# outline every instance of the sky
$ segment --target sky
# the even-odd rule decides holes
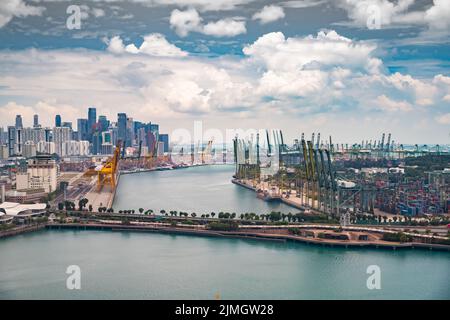
[[[391,133],[396,142],[407,144],[450,144],[450,0],[295,0],[275,1],[253,0],[80,0],[0,0],[0,126],[13,125],[16,114],[22,114],[24,126],[31,126],[34,113],[39,115],[43,126],[53,126],[55,114],[60,114],[63,121],[72,121],[76,127],[76,118],[87,118],[87,108],[95,105],[98,114],[115,121],[120,111],[137,121],[160,123],[160,131],[170,133],[179,128],[193,129],[195,121],[202,121],[203,129],[282,129],[286,140],[298,139],[303,131],[309,137],[313,131],[340,143],[358,143],[363,140],[380,139],[382,133]]]

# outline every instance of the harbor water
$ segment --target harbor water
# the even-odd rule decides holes
[[[295,213],[299,210],[282,203],[265,202],[257,198],[255,192],[231,183],[234,167],[233,165],[218,165],[214,166],[201,166],[165,171],[144,172],[133,174],[126,174],[121,176],[113,206],[116,211],[122,209],[151,209],[158,213],[162,208],[167,212],[173,210],[191,213],[195,212],[198,216],[205,214],[223,212],[234,212],[238,214],[249,212],[260,214],[266,214],[272,211],[290,212]]]
[[[216,299],[450,299],[450,253],[425,250],[414,250],[350,249],[291,243],[268,242],[264,241],[133,232],[54,230],[45,230],[0,240],[0,299]],[[68,275],[66,271],[69,266],[78,266],[80,270],[81,290],[68,290],[66,286]],[[369,290],[367,286],[368,266],[379,266],[381,289]]]

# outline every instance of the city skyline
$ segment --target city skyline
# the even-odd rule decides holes
[[[0,3],[3,19],[0,24],[0,69],[3,75],[0,81],[0,126],[6,126],[13,121],[16,114],[21,114],[28,124],[36,112],[45,126],[58,112],[64,120],[84,117],[85,106],[94,105],[110,119],[123,110],[143,121],[155,120],[170,132],[178,128],[191,128],[194,120],[202,120],[205,126],[222,130],[229,128],[283,128],[288,139],[292,140],[302,133],[320,132],[325,136],[331,135],[338,141],[353,142],[391,132],[398,142],[450,144],[449,14],[449,2],[437,0],[406,1],[368,0],[358,7],[357,1],[215,1],[213,5],[200,1],[156,1],[129,3],[118,1],[113,8],[101,1],[84,1],[80,3],[82,16],[80,29],[67,29],[67,2],[21,1],[26,10],[19,6],[5,9],[8,1]],[[368,25],[370,5],[380,9],[379,24]]]

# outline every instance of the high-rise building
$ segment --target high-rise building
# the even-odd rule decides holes
[[[102,134],[98,132],[95,132],[92,137],[92,148],[91,152],[94,156],[95,155],[101,154],[102,138]]]
[[[94,127],[97,121],[96,112],[96,108],[92,107],[91,107],[89,108],[88,109],[88,132],[89,140],[91,140],[94,132]]]
[[[157,145],[157,156],[163,156],[164,154],[164,142],[160,141],[159,141]]]
[[[34,142],[35,146],[40,141],[45,141],[45,130],[39,127],[35,127],[31,128],[23,128],[22,131],[22,137],[24,142],[30,141]]]
[[[127,118],[126,133],[126,146],[132,146],[134,142],[135,138],[134,129],[134,123],[133,118],[129,117]]]
[[[21,128],[17,128],[16,131],[16,153],[17,155],[21,155],[22,154],[23,140],[23,129]]]
[[[50,128],[46,128],[44,129],[45,131],[45,141],[48,142],[52,142],[53,140],[53,136]]]
[[[36,144],[32,141],[27,141],[23,144],[23,148],[22,153],[23,157],[28,158],[35,157],[37,152]]]
[[[86,119],[77,119],[77,123],[78,139],[80,141],[85,141],[89,140],[88,129],[88,120]]]
[[[159,137],[159,141],[162,142],[163,142],[163,150],[164,148],[163,152],[169,152],[169,135],[167,134],[160,134]]]
[[[23,128],[23,124],[21,115],[16,115],[15,123],[15,127],[18,128]]]
[[[97,128],[102,132],[107,130],[109,126],[109,122],[106,117],[107,116],[101,115],[98,118],[99,127]]]
[[[127,134],[127,115],[124,113],[118,113],[118,120],[117,124],[118,132],[118,139],[122,141],[122,143],[125,143],[126,142]]]
[[[3,144],[7,143],[8,140],[7,135],[7,131],[5,136],[4,128],[2,127],[0,127],[0,145]]]
[[[62,156],[63,155],[63,151],[62,147],[63,145],[66,141],[70,141],[72,137],[72,132],[71,128],[67,127],[55,127],[53,130],[53,140],[55,144],[55,151],[58,155]]]
[[[111,134],[111,143],[114,145],[112,146],[116,146],[118,142],[118,131],[117,124],[113,122],[114,123],[111,123],[108,129],[108,130]]]
[[[9,156],[8,150],[8,146],[5,144],[0,144],[0,159],[7,159]]]
[[[55,127],[61,127],[61,117],[60,115],[56,115],[55,118]]]
[[[54,142],[40,141],[37,145],[37,152],[43,154],[51,154],[55,153],[55,146]]]
[[[89,142],[87,141],[78,141],[70,140],[72,141],[67,141],[63,143],[62,148],[62,156],[87,156],[89,153]]]
[[[39,119],[38,114],[35,114],[33,117],[33,127],[36,128],[40,126],[39,123]]]

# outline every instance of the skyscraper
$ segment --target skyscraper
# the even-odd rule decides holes
[[[86,141],[89,139],[88,130],[88,120],[86,119],[77,119],[77,123],[78,139],[80,141]]]
[[[9,156],[16,154],[15,150],[16,140],[16,130],[15,126],[8,126],[8,152]]]
[[[21,115],[16,115],[15,123],[15,127],[16,129],[24,127],[23,126],[22,119]]]
[[[118,120],[117,124],[118,130],[118,139],[122,141],[122,143],[125,143],[126,142],[127,124],[127,115],[124,113],[118,113]]]
[[[33,127],[39,127],[39,121],[38,114],[35,114],[33,118]]]
[[[55,151],[58,155],[62,156],[63,154],[63,145],[66,141],[70,141],[72,137],[72,132],[71,128],[67,127],[55,127],[53,130],[53,138],[55,145]]]
[[[94,127],[97,121],[96,112],[96,108],[92,107],[91,107],[89,108],[88,109],[88,132],[89,140],[93,139],[92,138],[92,135],[94,131]]]
[[[107,116],[101,115],[98,118],[98,122],[100,125],[100,127],[99,128],[101,132],[103,132],[107,130],[109,126],[109,122],[106,117]]]
[[[55,127],[61,127],[61,117],[60,115],[56,115],[55,118]]]
[[[169,150],[169,135],[167,134],[160,134],[159,137],[159,141],[162,142],[163,142],[163,150],[164,148],[163,152],[168,152]]]

